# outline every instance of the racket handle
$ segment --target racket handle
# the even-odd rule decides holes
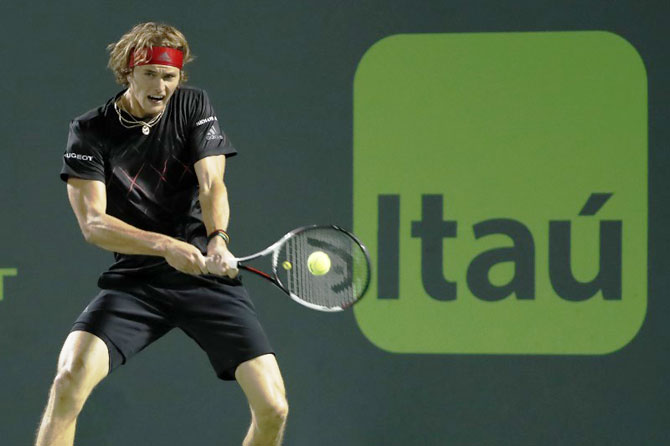
[[[231,262],[231,266],[235,269],[239,269],[240,264],[241,266],[241,261],[240,263],[239,259],[235,258],[234,261]]]

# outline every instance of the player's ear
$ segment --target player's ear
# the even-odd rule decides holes
[[[131,79],[133,75],[134,71],[134,66],[133,68],[129,68],[127,73],[125,77],[128,88],[129,87],[131,83]]]

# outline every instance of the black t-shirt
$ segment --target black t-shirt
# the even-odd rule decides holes
[[[205,92],[196,88],[181,86],[175,90],[166,107],[164,114],[148,135],[144,135],[141,127],[127,128],[121,125],[113,104],[123,93],[123,90],[103,105],[75,119],[71,123],[60,176],[65,182],[70,177],[102,181],[106,185],[107,201],[107,213],[143,230],[161,233],[193,244],[206,253],[206,232],[198,199],[198,183],[194,168],[195,162],[208,156],[224,154],[228,157],[237,154],[236,150],[219,127],[218,120]],[[115,252],[115,261],[108,273],[139,274],[162,271],[169,267],[163,257],[120,254]]]

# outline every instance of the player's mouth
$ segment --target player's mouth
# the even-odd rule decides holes
[[[163,95],[149,95],[147,96],[150,102],[157,105],[162,104],[165,98],[165,96]]]

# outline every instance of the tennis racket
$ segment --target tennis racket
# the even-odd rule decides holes
[[[366,248],[353,234],[337,226],[331,225],[314,225],[298,228],[289,232],[276,242],[258,253],[237,259],[237,268],[249,271],[271,282],[285,292],[295,301],[311,309],[329,312],[341,311],[353,305],[363,297],[369,286],[371,270],[369,256]],[[248,262],[271,255],[272,271],[268,273],[248,265]]]

